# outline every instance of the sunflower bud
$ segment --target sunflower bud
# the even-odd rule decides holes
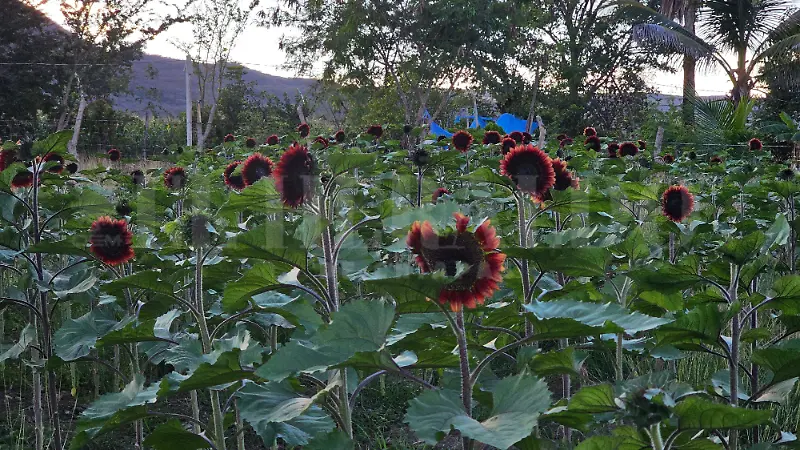
[[[410,157],[414,165],[418,167],[423,167],[427,165],[430,160],[430,156],[429,152],[424,149],[417,149],[410,152]]]
[[[189,216],[185,216],[181,224],[181,230],[183,238],[186,243],[196,247],[206,245],[212,242],[215,233],[213,225],[205,215],[199,214]]]

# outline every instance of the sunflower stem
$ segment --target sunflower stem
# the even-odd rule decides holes
[[[670,232],[669,237],[669,260],[670,264],[674,264],[676,260],[675,236],[675,232]]]
[[[456,312],[456,325],[455,329],[458,345],[460,364],[461,377],[462,399],[467,416],[471,417],[472,404],[471,395],[471,376],[467,351],[466,332],[464,321],[463,307]],[[469,448],[470,440],[467,438],[463,438],[463,447],[465,450]]]
[[[515,193],[515,198],[517,203],[518,215],[518,223],[519,245],[522,249],[527,247],[527,226],[525,204],[524,199],[520,193]],[[530,295],[531,285],[527,259],[520,258],[520,269],[523,291],[523,302],[529,302],[533,300]],[[533,335],[534,331],[532,322],[526,316],[525,323],[525,336]]]
[[[417,183],[417,206],[420,207],[422,206],[422,198],[423,176],[423,171],[421,165],[419,168],[418,166]]]
[[[738,406],[739,358],[739,343],[741,332],[740,314],[737,311],[733,316],[731,322],[731,333],[730,356],[729,366],[730,380],[730,406]],[[739,268],[734,264],[730,264],[730,275],[729,296],[732,308],[737,301],[738,288]],[[737,430],[731,430],[729,436],[729,450],[736,450],[738,447],[738,434]]]

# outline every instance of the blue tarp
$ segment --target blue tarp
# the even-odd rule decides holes
[[[495,122],[496,124],[502,127],[506,134],[516,131],[523,132],[527,132],[531,133],[538,128],[538,123],[533,122],[530,130],[526,130],[527,121],[523,119],[520,119],[509,113],[503,113]]]
[[[449,138],[453,136],[453,133],[450,132],[446,130],[434,122],[431,122],[430,127],[430,133],[438,137],[439,136],[444,136]]]

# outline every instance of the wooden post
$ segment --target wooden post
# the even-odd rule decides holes
[[[192,139],[192,104],[190,84],[190,76],[192,68],[192,62],[190,57],[187,53],[185,65],[185,89],[186,103],[185,107],[186,119],[186,146],[190,148],[193,144]]]
[[[540,149],[544,148],[546,136],[546,130],[543,124],[543,121],[540,115],[536,115],[536,119],[538,126],[539,132],[539,136],[538,145]]]
[[[77,145],[79,137],[82,121],[87,103],[86,97],[81,89],[80,97],[80,101],[77,114],[72,137],[69,143],[68,148],[69,153],[76,157],[78,156],[77,149]]]
[[[537,99],[539,87],[540,79],[540,72],[537,67],[535,74],[534,86],[534,90],[531,103],[529,109],[529,114],[527,120],[526,126],[526,130],[530,133],[532,124],[535,116],[538,123],[539,117],[534,115],[537,104]]]
[[[479,120],[477,102],[477,92],[473,92],[473,99],[474,115],[475,119],[474,124],[474,128],[478,129],[480,124]]]
[[[663,143],[664,127],[659,126],[657,130],[654,149],[653,154],[653,159],[660,155]]]

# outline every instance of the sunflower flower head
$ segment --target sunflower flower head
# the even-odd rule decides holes
[[[110,161],[115,162],[119,161],[121,158],[121,151],[115,148],[113,148],[107,151],[107,155]]]
[[[17,161],[17,152],[12,149],[7,149],[3,150],[0,150],[0,173],[7,168],[12,164]]]
[[[299,125],[298,126],[296,130],[299,134],[301,138],[306,138],[310,133],[310,126],[306,123],[304,122]]]
[[[280,140],[278,136],[275,134],[271,134],[266,140],[266,144],[271,146],[279,144]]]
[[[485,132],[482,142],[484,144],[499,144],[502,138],[499,132],[492,130]]]
[[[418,148],[411,151],[409,155],[412,162],[415,166],[419,167],[423,167],[427,165],[430,161],[430,153],[423,148]]]
[[[673,155],[668,153],[662,156],[662,159],[665,164],[671,164],[673,163],[675,159]]]
[[[636,156],[639,152],[639,147],[632,142],[624,142],[620,144],[619,151],[620,156]]]
[[[592,136],[587,137],[584,142],[584,146],[588,149],[590,149],[594,151],[600,151],[602,146],[601,140],[596,135],[592,135]]]
[[[78,169],[78,167],[77,163],[73,162],[71,162],[65,166],[66,169],[69,174],[73,174],[77,173]]]
[[[245,142],[245,146],[248,148],[254,148],[257,146],[257,142],[254,138],[250,137],[248,137]]]
[[[552,162],[549,156],[535,146],[529,145],[518,145],[504,157],[500,164],[501,174],[510,178],[521,192],[536,196],[543,196],[555,183],[555,173]]]
[[[145,182],[145,175],[141,170],[137,169],[131,172],[131,180],[134,185],[139,186],[143,186]]]
[[[522,144],[524,140],[524,135],[522,132],[518,131],[512,131],[508,136],[514,140],[517,145]]]
[[[258,153],[255,153],[246,159],[241,170],[243,180],[246,185],[249,186],[257,182],[262,178],[271,176],[273,171],[273,163],[269,158]]]
[[[111,266],[114,266],[125,263],[134,257],[134,251],[132,247],[132,233],[128,229],[127,222],[123,219],[118,220],[107,216],[103,216],[94,221],[91,226],[90,233],[90,250],[95,256],[99,260]]]
[[[62,156],[56,153],[49,153],[44,156],[43,161],[45,163],[50,167],[46,169],[48,173],[59,174],[63,173],[65,160]],[[56,163],[53,165],[46,163]]]
[[[235,141],[235,137],[234,135],[229,133],[230,134],[225,135],[223,139],[223,142],[228,143],[233,142]]]
[[[456,149],[461,152],[464,153],[468,151],[473,141],[473,136],[466,131],[460,130],[452,135],[452,143],[455,148]]]
[[[584,136],[588,137],[597,136],[597,132],[595,128],[593,127],[586,127],[583,131]]]
[[[179,166],[177,166],[166,170],[164,173],[164,183],[167,188],[172,189],[182,189],[186,184],[188,180],[188,177],[185,169]]]
[[[447,189],[442,187],[438,187],[433,193],[432,198],[432,203],[437,203],[439,198],[440,198],[444,195],[451,195],[451,192]]]
[[[763,144],[761,140],[757,138],[753,138],[748,141],[748,144],[749,150],[754,151],[759,151],[763,149]]]
[[[295,143],[281,156],[273,175],[275,179],[276,189],[280,192],[283,203],[288,206],[295,208],[310,200],[314,195],[316,163],[306,147]]]
[[[463,308],[472,309],[482,304],[498,290],[504,268],[505,255],[497,251],[500,242],[489,220],[484,221],[473,231],[468,230],[469,218],[457,212],[454,216],[456,224],[454,229],[438,233],[434,231],[430,222],[414,222],[407,236],[406,244],[415,255],[417,264],[423,273],[443,270],[447,276],[456,278],[441,289],[438,300],[441,304],[448,304],[453,311],[459,311]],[[459,264],[466,268],[459,274]]]
[[[235,161],[228,164],[223,173],[224,179],[225,184],[229,187],[234,190],[239,191],[243,190],[246,186],[243,178],[240,170],[240,174],[235,174],[236,169],[241,165],[241,161]]]
[[[334,138],[336,142],[337,143],[341,144],[340,143],[344,142],[346,136],[344,131],[343,130],[339,130],[334,134]]]
[[[501,146],[501,150],[503,155],[507,154],[517,146],[516,142],[513,138],[509,137],[505,137],[502,139]]]
[[[680,222],[687,218],[691,213],[694,207],[694,199],[692,195],[685,186],[676,185],[668,188],[662,195],[662,211],[665,217],[674,222]]]
[[[318,136],[314,139],[313,143],[320,144],[323,149],[327,148],[329,145],[329,140],[322,136]]]
[[[369,126],[366,132],[369,135],[373,136],[376,140],[381,138],[383,134],[383,129],[381,125],[379,124],[374,124],[370,126]]]

